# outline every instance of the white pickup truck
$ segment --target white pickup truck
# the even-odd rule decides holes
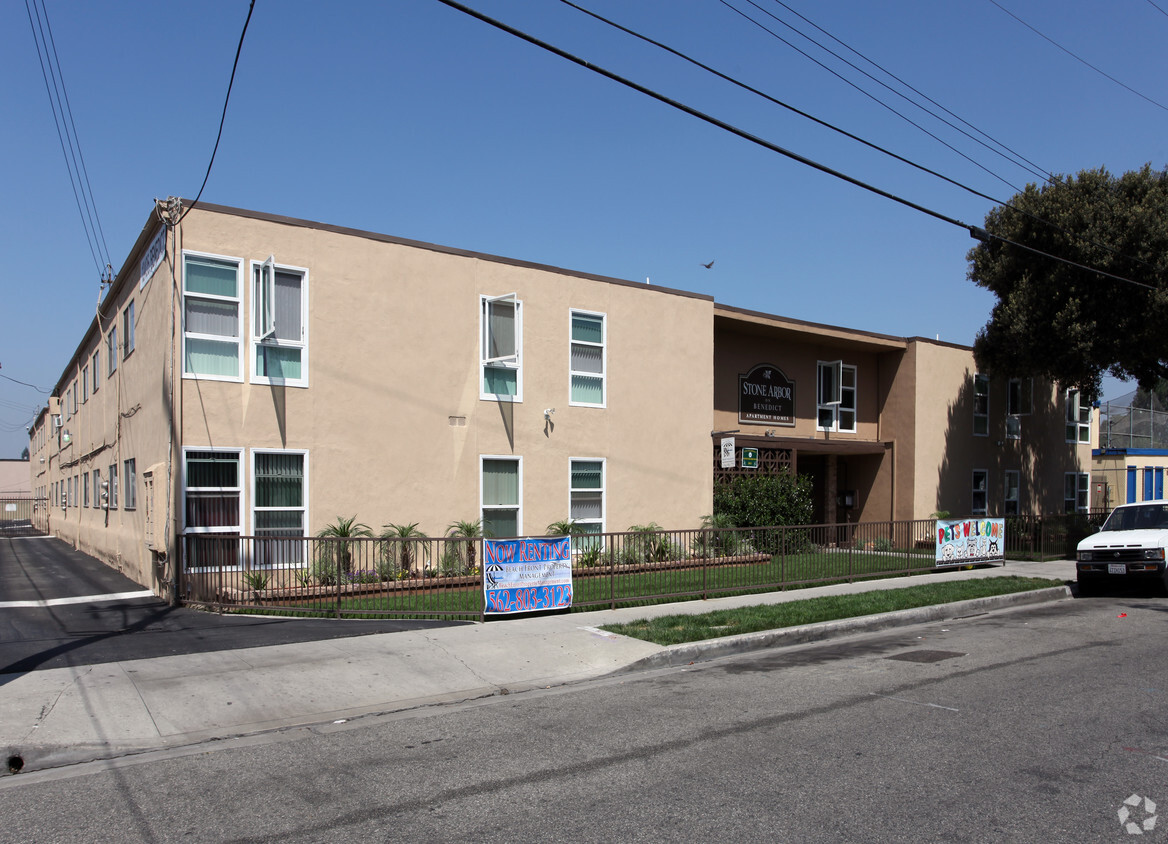
[[[1168,546],[1168,501],[1160,500],[1121,505],[1112,512],[1099,532],[1085,538],[1077,545],[1077,578],[1080,594],[1087,594],[1103,584],[1126,585],[1141,581],[1153,583],[1168,592],[1168,576],[1166,572],[1166,550]]]

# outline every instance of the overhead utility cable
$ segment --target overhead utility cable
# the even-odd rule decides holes
[[[941,221],[965,230],[973,237],[980,240],[992,238],[1008,243],[1012,242],[965,223],[955,218],[874,186],[768,141],[590,62],[454,0],[436,0],[441,3],[500,30],[689,115],[755,144],[867,191]],[[1097,274],[1144,287],[1148,285],[1069,261],[1053,255],[1046,255],[1051,259],[1086,269]]]
[[[1003,142],[995,138],[955,113],[888,69],[817,24],[781,0],[772,1],[781,6],[817,30],[895,81],[987,140],[1004,150],[1016,159],[1013,163],[1022,162],[1032,168],[1031,173],[1040,174],[1050,181],[1056,177],[1049,171],[1024,156]]]
[[[988,0],[1006,14],[1060,50],[1119,86],[1161,109],[1168,111],[1168,107],[1124,83],[1081,57],[1052,39],[1024,20],[1003,6],[996,0]]]
[[[29,0],[24,1],[56,129],[69,176],[75,200],[92,257],[100,275],[104,276],[112,263],[100,223],[71,110],[46,8],[37,7],[35,0],[30,7]]]
[[[1010,209],[1038,223],[1072,237],[1079,236],[1055,223],[1040,217],[1025,209],[984,193],[893,152],[771,96],[741,81],[727,75],[667,45],[626,27],[569,0],[560,0],[565,4],[593,18],[636,38],[659,48],[717,77],[815,123],[923,172],[940,179],[973,195]],[[1124,254],[1106,245],[1088,238],[1087,242],[1116,256],[1150,267],[1147,262]]]
[[[1146,1],[1161,13],[1168,17],[1168,11],[1166,11],[1161,7],[1154,2],[1154,0],[1148,0]]]
[[[243,26],[234,60],[223,107],[217,136],[202,184],[195,198],[175,223],[175,225],[181,222],[190,211],[197,204],[206,185],[211,171],[222,135],[227,109],[244,40],[251,17],[254,10],[255,0],[250,0],[248,13]]]
[[[1021,188],[1002,176],[955,147],[904,114],[798,47],[767,26],[751,17],[725,0],[719,0],[722,4],[819,66],[876,103],[891,112],[989,175],[997,179],[1016,192],[1021,192]],[[829,50],[817,44],[827,52],[912,105],[924,111],[947,125],[971,138],[969,134],[934,114],[906,97],[901,93]],[[803,37],[807,37],[751,0],[746,0],[752,6]],[[973,139],[997,154],[1002,154],[977,139]]]

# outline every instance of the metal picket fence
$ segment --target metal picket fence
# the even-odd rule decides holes
[[[180,538],[182,562],[179,598],[187,604],[219,611],[362,618],[484,619],[483,539],[409,537],[405,538],[262,537],[225,534],[189,534]],[[572,536],[572,608],[606,608],[788,589],[822,584],[925,573],[937,569],[935,520],[921,520],[779,527],[678,530],[646,529]],[[1072,557],[1075,543],[1094,529],[1095,515],[1007,517],[1004,557],[1046,559]]]

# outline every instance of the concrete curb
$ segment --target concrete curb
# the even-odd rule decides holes
[[[640,659],[612,673],[617,674],[679,666],[769,648],[818,642],[850,635],[937,621],[951,620],[1011,608],[1070,599],[1074,596],[1066,585],[1050,588],[927,606],[887,613],[724,637],[696,642],[667,646],[659,652]]]

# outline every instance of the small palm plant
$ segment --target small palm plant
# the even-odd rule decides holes
[[[335,522],[328,524],[317,533],[318,537],[329,541],[317,544],[317,562],[315,574],[318,581],[325,585],[330,585],[343,575],[351,572],[353,556],[353,540],[374,535],[369,526],[356,521],[356,515],[348,518],[338,516]]]
[[[383,526],[380,538],[385,541],[384,556],[388,559],[396,562],[403,576],[409,575],[421,557],[428,561],[430,553],[426,535],[418,529],[418,522],[406,524],[388,524]]]
[[[477,540],[481,539],[483,535],[481,518],[471,521],[456,520],[447,527],[446,536],[451,539],[462,540],[458,545],[465,546],[465,568],[469,571],[474,571],[477,566],[476,555]]]

